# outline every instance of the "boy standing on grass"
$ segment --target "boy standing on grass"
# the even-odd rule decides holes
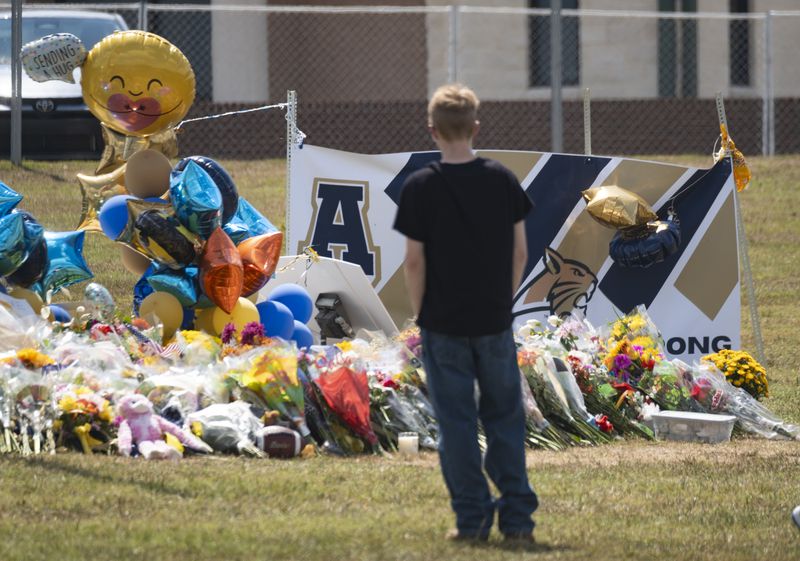
[[[509,540],[533,542],[532,515],[539,503],[527,480],[524,442],[525,422],[515,344],[512,333],[512,298],[519,286],[527,258],[524,219],[533,206],[512,172],[497,162],[475,156],[471,145],[480,125],[477,120],[478,98],[469,88],[457,84],[442,86],[434,94],[428,106],[428,128],[441,153],[441,160],[413,173],[405,183],[394,227],[407,238],[405,265],[406,284],[421,332],[428,387],[440,430],[440,464],[456,518],[456,528],[447,537],[463,540],[487,540],[497,509],[500,532]],[[482,461],[477,435],[479,418],[487,438],[486,454]],[[502,496],[494,501],[482,468],[486,471]],[[474,391],[477,380],[480,396],[477,405]]]

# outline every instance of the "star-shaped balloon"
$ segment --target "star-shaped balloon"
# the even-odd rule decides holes
[[[615,185],[594,187],[583,191],[583,197],[587,202],[587,212],[596,220],[605,226],[618,229],[628,228],[643,225],[658,218],[648,203],[639,195]]]
[[[283,233],[278,231],[249,238],[241,242],[237,247],[242,260],[244,276],[242,295],[246,297],[252,295],[263,287],[274,272],[279,260],[283,241]]]
[[[82,212],[77,230],[92,231],[102,231],[98,218],[101,206],[113,196],[127,194],[124,184],[125,165],[123,164],[110,172],[96,176],[81,174],[76,175],[81,185],[82,201]]]
[[[129,217],[126,226],[116,241],[121,242],[151,259],[174,269],[180,269],[195,262],[202,252],[203,240],[191,232],[179,222],[171,204],[164,202],[155,202],[138,199],[131,199],[127,201]]]
[[[25,232],[23,218],[21,214],[17,213],[11,213],[0,218],[0,276],[4,276],[14,272],[19,268],[28,256],[24,236]]]
[[[200,276],[203,292],[218,306],[227,313],[230,314],[242,293],[243,281],[243,272],[242,261],[235,245],[225,232],[219,227],[209,236],[200,264]]]
[[[109,128],[101,123],[105,147],[95,172],[97,175],[107,173],[124,164],[134,153],[147,149],[152,149],[162,153],[169,158],[177,158],[178,150],[177,138],[174,129],[169,129],[165,131],[144,137],[131,136],[120,133]]]
[[[53,232],[45,231],[44,236],[47,246],[48,263],[42,282],[42,290],[45,294],[50,291],[56,292],[60,289],[79,282],[93,278],[93,274],[89,268],[83,256],[83,244],[85,235],[85,231]]]
[[[0,182],[0,217],[11,211],[23,198],[23,197],[4,183]]]

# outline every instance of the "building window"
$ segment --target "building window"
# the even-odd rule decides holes
[[[660,97],[697,97],[697,21],[693,19],[675,19],[659,18],[658,23],[658,91]],[[666,12],[685,12],[689,13],[697,11],[697,0],[659,0],[658,5],[659,11]]]
[[[751,86],[750,65],[750,19],[732,19],[729,23],[729,62],[730,84],[734,86]],[[747,14],[749,10],[749,0],[730,0],[730,14]]]
[[[528,28],[529,36],[529,87],[551,87],[551,51],[550,47],[551,35],[551,16],[530,16]],[[580,55],[579,16],[562,16],[561,44],[562,54],[562,86],[577,86],[580,82]],[[529,7],[547,9],[551,7],[551,0],[529,0]],[[562,9],[578,9],[578,0],[561,0]]]

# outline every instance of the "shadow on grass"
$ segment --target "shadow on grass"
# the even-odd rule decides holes
[[[22,164],[20,168],[32,174],[40,176],[46,177],[52,180],[60,183],[71,184],[75,181],[65,178],[64,176],[57,173],[53,173],[39,169],[34,168],[26,164]]]
[[[127,477],[120,478],[105,474],[101,474],[96,471],[66,464],[58,460],[46,460],[37,458],[21,460],[48,471],[71,475],[98,482],[122,485],[131,485],[155,493],[186,497],[191,494],[188,490],[174,488],[159,482],[142,481]]]
[[[509,542],[501,539],[497,541],[479,542],[462,542],[458,544],[478,550],[496,550],[514,552],[541,553],[562,552],[569,551],[573,548],[560,544],[554,545],[542,542],[534,542],[530,543],[522,542]]]

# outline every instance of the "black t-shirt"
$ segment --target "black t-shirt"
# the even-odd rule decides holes
[[[511,326],[513,229],[515,224],[524,218],[533,206],[512,172],[496,161],[478,158],[463,164],[435,163],[413,173],[404,184],[394,228],[407,237],[424,243],[426,273],[424,295],[417,323],[422,327],[438,333],[463,336],[475,336],[499,333]]]

